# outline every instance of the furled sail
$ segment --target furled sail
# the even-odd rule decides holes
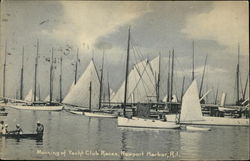
[[[89,107],[89,87],[90,81],[92,85],[91,104],[91,109],[96,109],[98,108],[99,98],[100,83],[97,71],[93,61],[92,59],[90,63],[80,78],[74,86],[73,86],[65,97],[63,101],[63,103],[77,106],[84,107]]]
[[[26,101],[33,102],[34,100],[34,94],[33,96],[34,93],[32,89],[30,89],[30,90],[26,96],[24,100]],[[36,100],[39,100],[37,96],[36,95]]]
[[[197,84],[196,80],[195,79],[187,90],[183,97],[182,102],[180,118],[180,122],[186,122],[199,121],[203,120],[199,98]]]

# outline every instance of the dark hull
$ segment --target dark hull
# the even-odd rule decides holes
[[[0,112],[0,116],[7,116],[9,114],[6,112]]]
[[[26,138],[41,139],[43,136],[43,134],[18,134],[20,135],[14,134],[0,134],[0,137],[13,138],[17,138],[17,139],[22,138]]]

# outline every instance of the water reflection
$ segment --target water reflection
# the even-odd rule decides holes
[[[121,132],[121,140],[120,138],[121,142],[121,151],[126,152],[128,151],[127,146],[127,134],[128,136],[127,131],[123,130]],[[124,158],[124,156],[120,154],[120,159],[123,160]]]

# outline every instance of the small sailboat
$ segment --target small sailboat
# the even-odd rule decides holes
[[[224,126],[249,126],[249,119],[235,118],[215,117],[206,117],[202,115],[200,102],[198,94],[198,93],[197,83],[195,79],[187,90],[183,98],[179,123],[183,125],[195,125]]]

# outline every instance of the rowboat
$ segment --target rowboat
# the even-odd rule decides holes
[[[16,134],[12,133],[10,134],[0,134],[0,137],[11,138],[17,138],[15,139],[24,138],[29,138],[32,139],[30,138],[37,139],[42,139],[43,135],[43,134],[32,133],[28,134],[29,133],[25,134]]]
[[[116,114],[112,114],[101,112],[84,112],[84,115],[90,117],[94,117],[109,118],[117,118],[117,115]]]

